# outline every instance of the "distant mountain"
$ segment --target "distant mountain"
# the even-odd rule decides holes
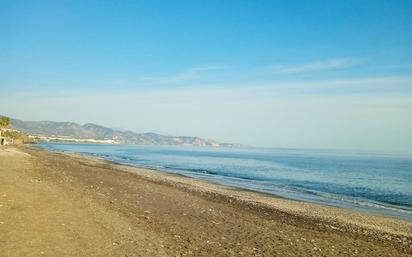
[[[99,141],[106,141],[114,143],[133,144],[156,145],[182,145],[203,146],[226,147],[235,147],[239,145],[227,143],[222,143],[209,139],[205,139],[197,137],[181,136],[167,136],[154,133],[137,133],[130,131],[122,131],[113,129],[90,123],[82,125],[71,122],[35,121],[24,121],[16,119],[10,119],[10,128],[18,130],[26,134],[49,140],[70,141],[90,141],[94,140]]]

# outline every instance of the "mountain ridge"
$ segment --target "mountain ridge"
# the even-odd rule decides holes
[[[186,136],[172,136],[159,134],[151,132],[138,133],[128,130],[118,130],[92,123],[88,123],[81,125],[77,123],[73,122],[39,121],[26,121],[10,118],[10,128],[18,130],[28,135],[41,137],[45,139],[63,141],[79,141],[83,140],[88,141],[92,140],[109,141],[114,143],[131,144],[156,145],[178,145],[201,146],[226,147],[236,147],[241,145],[227,143],[221,143],[211,139],[206,139],[198,137]]]

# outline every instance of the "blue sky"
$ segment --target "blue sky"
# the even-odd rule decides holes
[[[151,131],[168,134],[193,135],[262,146],[362,149],[374,151],[410,151],[412,123],[408,117],[412,111],[412,1],[379,1],[0,1],[0,89],[8,93],[8,97],[0,102],[0,112],[18,118],[32,120],[69,120],[82,123],[89,122],[141,131]]]

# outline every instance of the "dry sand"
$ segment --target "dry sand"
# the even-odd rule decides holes
[[[118,165],[104,160],[71,154],[54,153],[29,147],[9,148],[0,150],[0,256],[412,256],[412,226],[410,222],[331,207],[305,203],[272,197],[262,194],[220,186],[197,180],[151,170]]]

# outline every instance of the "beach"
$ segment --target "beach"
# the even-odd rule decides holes
[[[0,149],[0,256],[412,256],[412,222],[334,207],[291,200],[221,185],[153,170],[121,165],[98,158],[66,153],[51,152],[28,146]]]

